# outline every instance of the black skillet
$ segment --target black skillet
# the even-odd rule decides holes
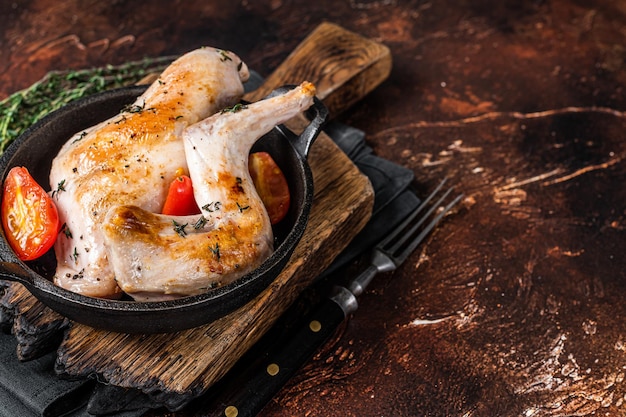
[[[54,285],[50,278],[55,268],[55,255],[51,251],[39,260],[25,263],[19,260],[7,242],[3,231],[0,241],[0,278],[21,283],[40,301],[67,318],[96,328],[127,333],[156,333],[173,332],[206,324],[223,316],[242,306],[263,291],[282,271],[302,236],[307,223],[313,197],[313,179],[307,160],[309,150],[328,114],[327,108],[316,98],[314,104],[305,114],[311,122],[301,135],[297,136],[282,126],[278,126],[256,143],[252,151],[268,151],[283,171],[288,182],[291,195],[291,205],[287,216],[275,228],[275,252],[256,270],[232,283],[203,294],[169,301],[153,302],[137,302],[130,300],[108,300],[84,296]],[[81,99],[50,114],[24,132],[5,152],[0,159],[0,170],[3,180],[12,167],[25,166],[38,183],[45,187],[49,184],[48,180],[52,159],[70,136],[112,116],[142,93],[146,87],[141,86],[113,90]],[[286,92],[292,86],[286,86],[274,91],[271,96]]]

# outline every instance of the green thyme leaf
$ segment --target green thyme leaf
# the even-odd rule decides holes
[[[180,224],[174,220],[172,221],[173,223],[174,231],[179,235],[182,237],[186,237],[187,235],[187,231],[186,233],[185,228],[188,226],[187,222],[186,224]]]

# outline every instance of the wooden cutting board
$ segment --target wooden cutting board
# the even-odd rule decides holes
[[[307,229],[286,268],[264,292],[243,307],[211,324],[173,334],[133,335],[103,331],[75,323],[69,325],[58,348],[57,371],[70,376],[83,377],[97,375],[99,379],[116,386],[138,389],[156,397],[178,397],[176,401],[193,398],[205,391],[228,371],[232,366],[274,323],[296,298],[332,261],[369,220],[374,197],[370,182],[323,132],[310,150],[309,161],[314,177],[315,197]],[[391,57],[387,47],[331,24],[324,23],[308,36],[272,75],[268,77],[262,87],[245,97],[249,101],[256,101],[278,86],[308,80],[316,84],[319,98],[328,106],[332,117],[356,102],[386,79],[391,69]],[[17,312],[14,326],[21,327],[24,342],[33,344],[51,337],[49,329],[63,327],[67,321],[42,305],[18,284],[11,284],[4,298]],[[297,118],[287,125],[295,131],[301,130],[303,121]]]

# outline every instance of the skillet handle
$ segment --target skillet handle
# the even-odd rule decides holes
[[[26,270],[22,266],[14,262],[10,262],[0,261],[0,279],[11,281],[15,281],[25,285],[30,285],[31,281],[31,278]]]
[[[307,159],[311,146],[320,133],[329,113],[328,109],[318,97],[314,97],[314,101],[312,106],[303,113],[309,123],[300,134],[294,139],[293,144],[297,152],[305,159]],[[274,90],[266,97],[268,98],[283,94],[297,86],[295,85],[285,85]]]
[[[303,132],[298,136],[294,142],[294,146],[303,158],[307,159],[311,146],[320,133],[328,115],[328,108],[316,97],[314,97],[314,103],[304,114],[310,122]]]

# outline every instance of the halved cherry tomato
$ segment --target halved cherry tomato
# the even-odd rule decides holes
[[[187,215],[191,215],[200,213],[200,209],[198,207],[194,197],[192,183],[190,177],[186,175],[178,175],[171,183],[162,212],[163,214],[180,216]]]
[[[280,222],[286,215],[289,209],[290,203],[290,194],[287,182],[283,173],[270,155],[265,152],[256,152],[249,155],[249,170],[254,184],[258,193],[266,208],[272,224]]]
[[[26,261],[35,259],[43,255],[54,245],[59,231],[59,218],[57,209],[52,199],[46,192],[32,177],[25,167],[13,167],[5,180],[1,208],[2,222],[7,240],[17,255],[19,259]]]

